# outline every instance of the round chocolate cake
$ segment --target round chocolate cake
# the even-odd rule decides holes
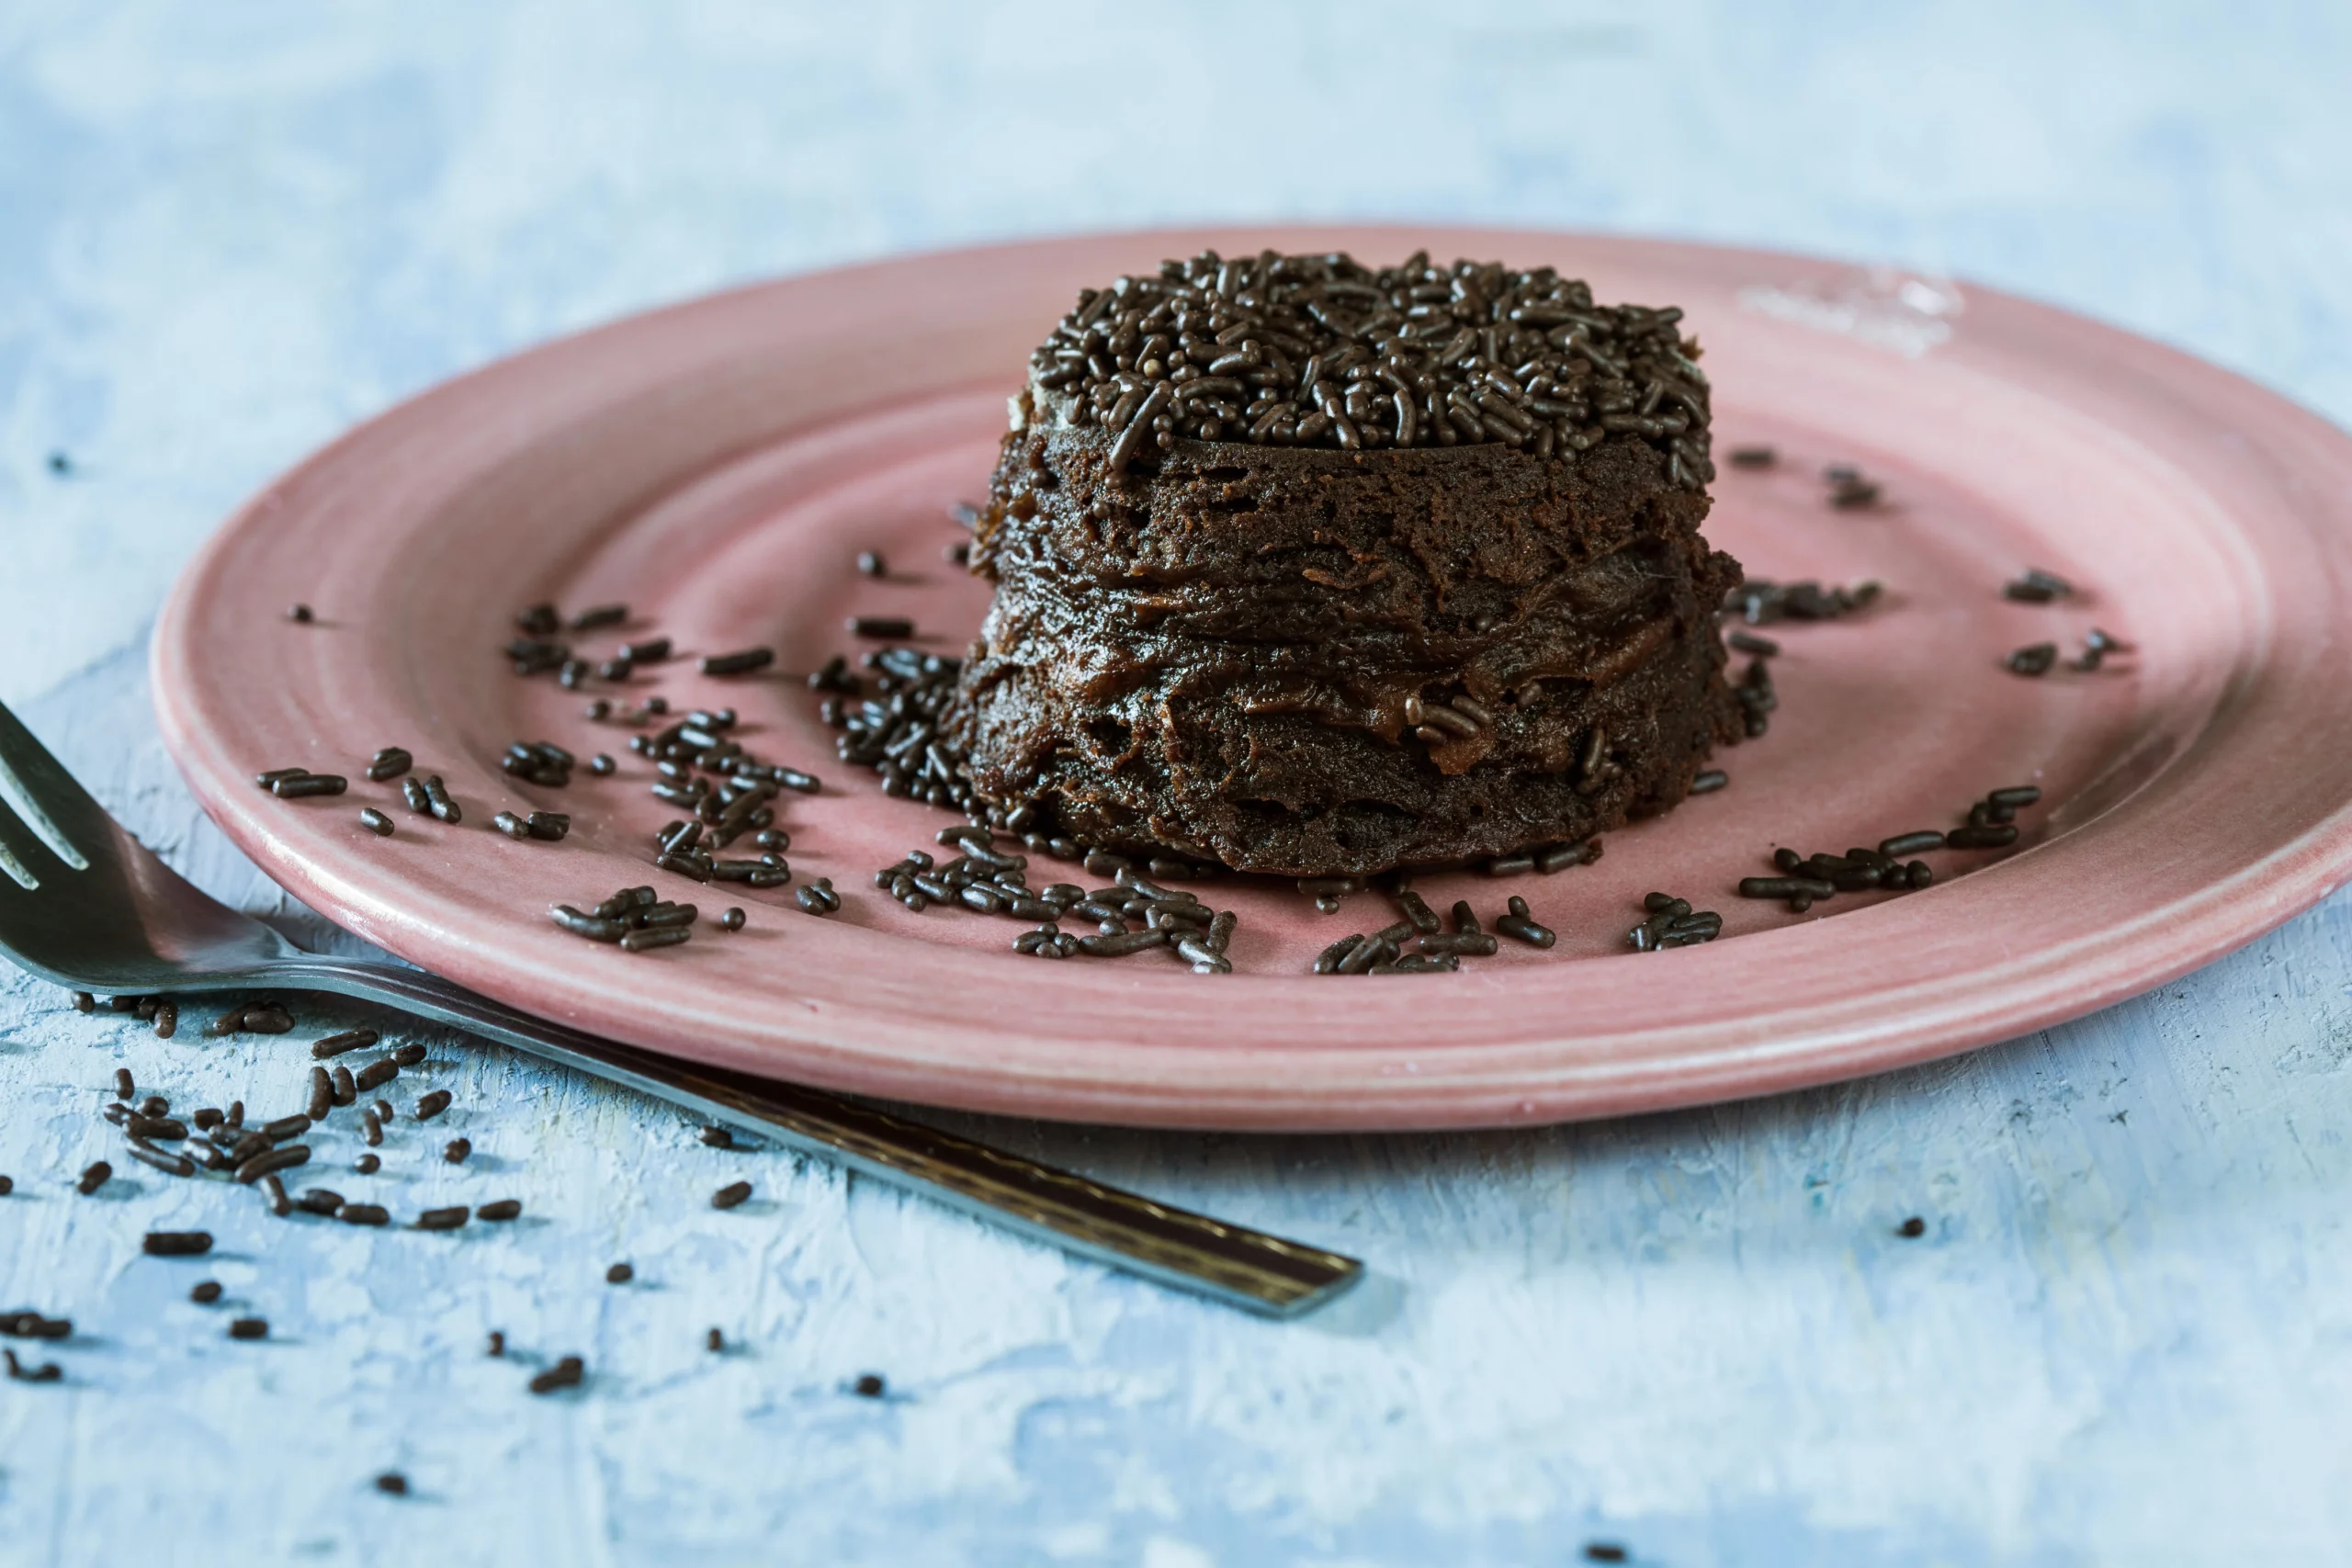
[[[1209,858],[1237,869],[1295,875],[1366,873],[1575,841],[1679,802],[1715,745],[1741,733],[1714,615],[1740,569],[1701,537],[1710,479],[1707,385],[1673,309],[1596,305],[1587,286],[1552,272],[1417,257],[1375,272],[1347,256],[1266,254],[1240,261],[1204,255],[1087,292],[1035,354],[975,535],[970,564],[996,582],[995,601],[963,672],[949,724],[980,799],[1089,846]]]

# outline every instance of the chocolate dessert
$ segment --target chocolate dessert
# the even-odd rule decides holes
[[[1088,846],[1208,858],[1237,869],[1295,875],[1364,873],[1577,840],[1679,802],[1715,746],[1742,730],[1713,615],[1741,573],[1698,533],[1709,507],[1708,389],[1675,309],[1596,305],[1587,286],[1552,272],[1415,258],[1375,272],[1345,256],[1267,254],[1235,261],[1206,254],[1085,293],[1035,355],[969,554],[998,589],[963,672],[948,725],[979,799]]]

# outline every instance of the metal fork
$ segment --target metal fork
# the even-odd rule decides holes
[[[541,1021],[423,972],[392,964],[311,953],[187,883],[114,820],[4,705],[0,707],[0,950],[29,973],[69,989],[119,995],[278,988],[333,993],[378,1002],[450,1024],[837,1163],[1098,1261],[1266,1315],[1296,1316],[1335,1297],[1362,1276],[1358,1260],[1165,1205],[827,1092],[673,1060]]]

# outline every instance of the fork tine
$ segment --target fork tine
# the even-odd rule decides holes
[[[35,892],[40,885],[40,878],[26,862],[8,829],[13,820],[11,814],[0,811],[0,898],[16,896],[20,892]]]
[[[0,703],[0,774],[12,775],[24,798],[11,801],[6,776],[0,776],[0,806],[14,805],[26,828],[61,862],[78,870],[87,868],[91,861],[105,855],[118,828],[107,812],[6,705]]]

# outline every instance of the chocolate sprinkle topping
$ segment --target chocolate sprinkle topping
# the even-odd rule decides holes
[[[1714,476],[1709,454],[1709,390],[1692,343],[1679,334],[1679,309],[1596,305],[1589,286],[1546,268],[1517,270],[1464,260],[1441,267],[1421,253],[1397,266],[1372,270],[1345,254],[1284,255],[1226,260],[1212,252],[1087,291],[1032,357],[1032,412],[1072,426],[1100,424],[1117,434],[1115,467],[1182,438],[1355,449],[1502,443],[1544,457],[1589,450],[1620,431],[1641,436],[1667,457],[1671,483],[1697,491]]]

